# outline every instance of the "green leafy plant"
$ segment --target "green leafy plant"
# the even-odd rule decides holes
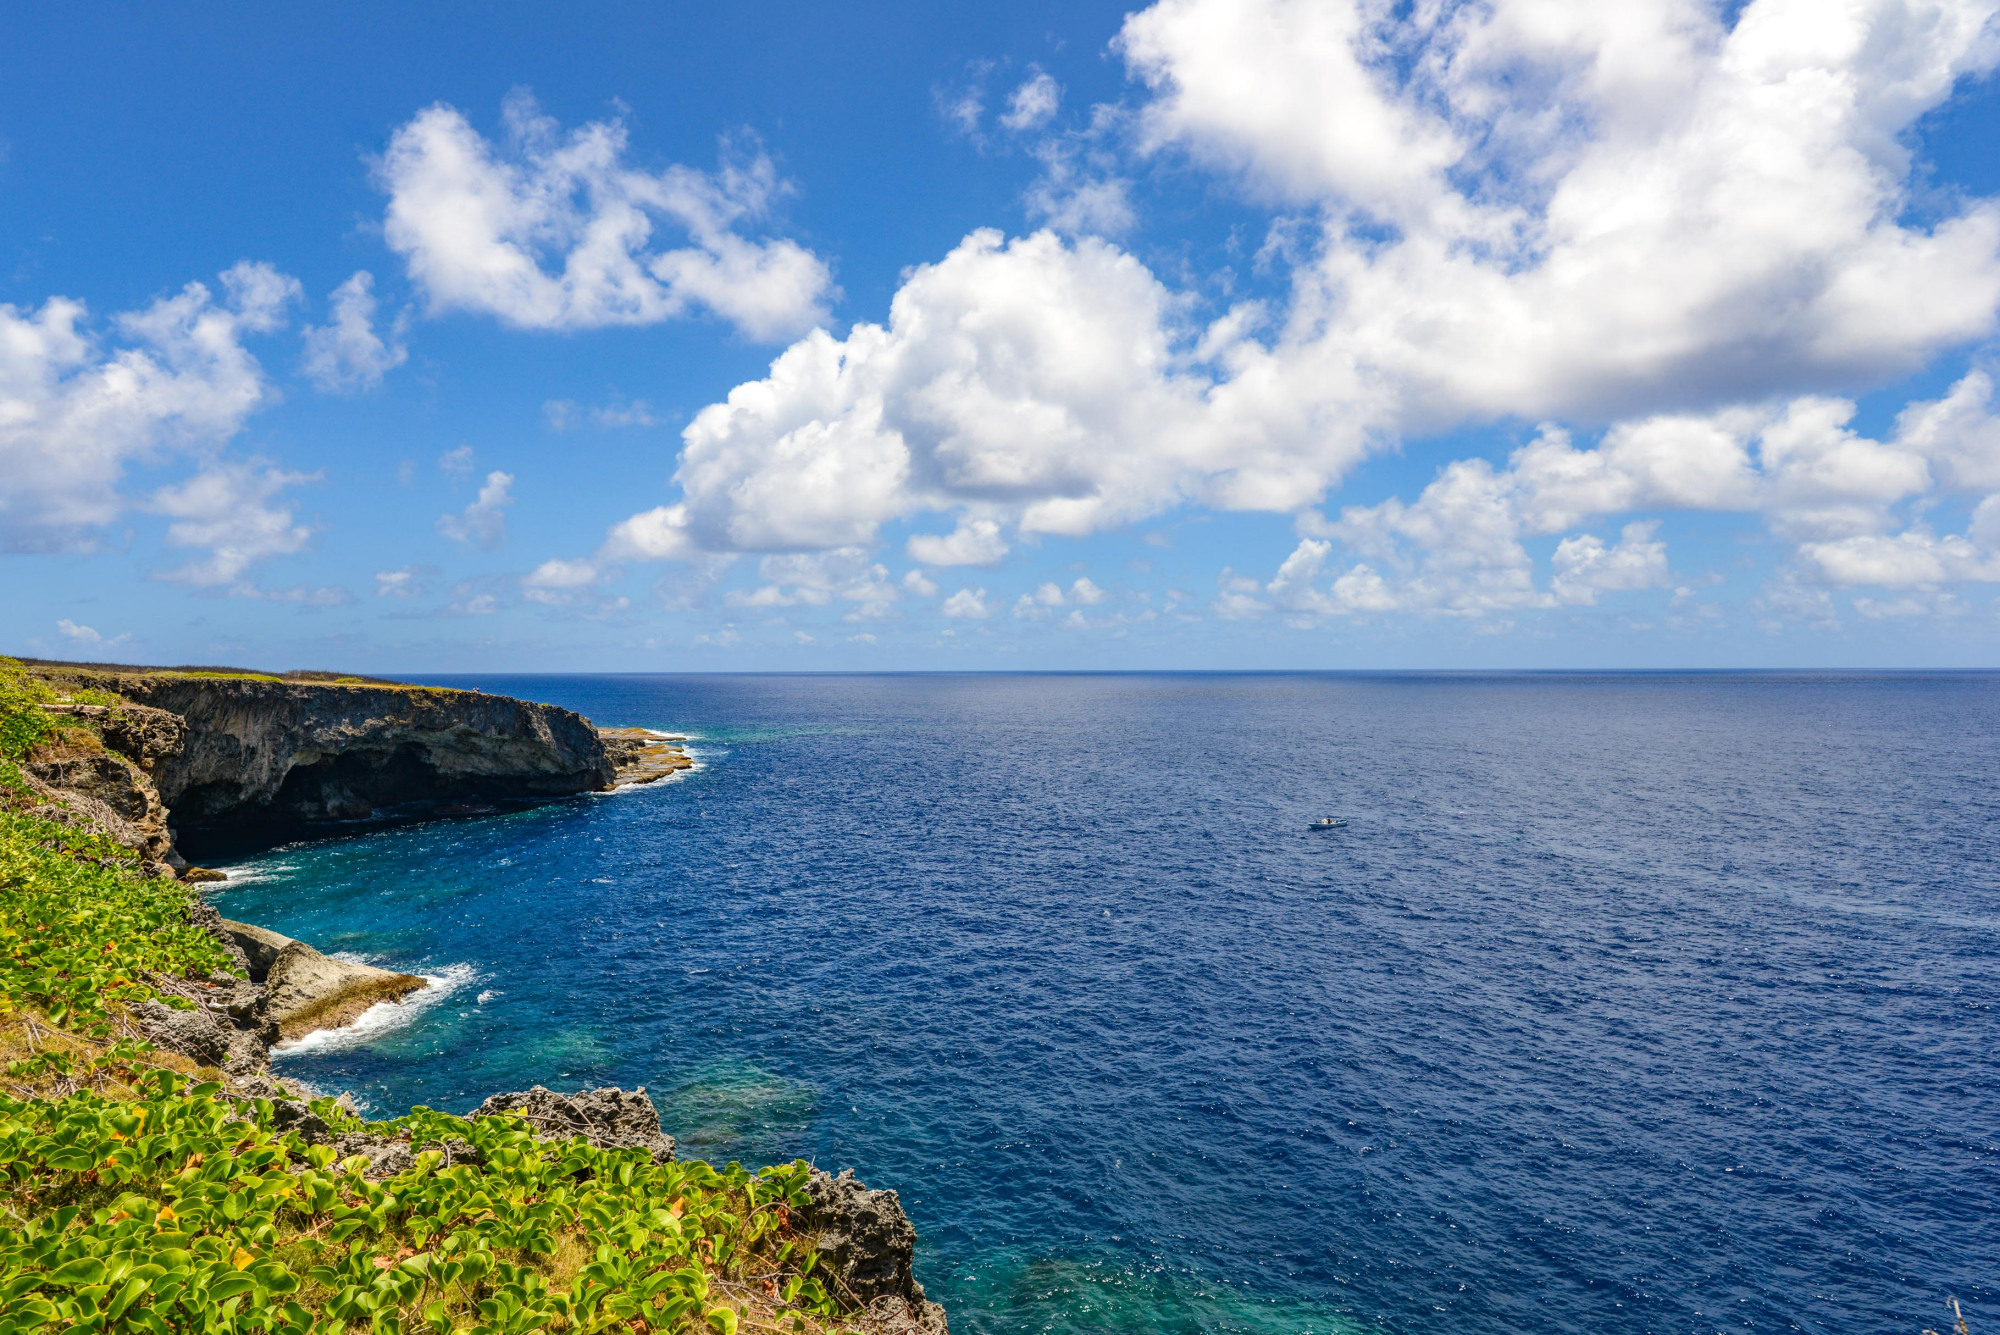
[[[163,1335],[213,1331],[226,1335],[527,1335],[527,1331],[739,1334],[739,1326],[813,1333],[840,1324],[845,1307],[829,1293],[810,1241],[792,1228],[810,1170],[801,1162],[754,1172],[690,1161],[655,1165],[647,1153],[537,1138],[519,1118],[462,1119],[421,1107],[391,1122],[368,1124],[329,1099],[311,1104],[326,1131],[317,1142],[278,1127],[276,1105],[188,1075],[191,1064],[152,1049],[122,1019],[131,1003],[152,996],[185,1007],[156,983],[214,975],[229,965],[221,946],[189,920],[186,887],[142,876],[133,854],[103,837],[0,803],[0,1039],[16,1039],[1,1069],[0,1164],[0,1335]],[[53,694],[9,660],[0,660],[0,767],[23,759],[70,726],[44,709]],[[327,1139],[360,1133],[408,1143],[412,1166],[384,1180],[370,1180],[365,1155],[342,1159]]]

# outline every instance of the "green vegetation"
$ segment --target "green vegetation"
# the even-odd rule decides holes
[[[76,725],[44,709],[56,696],[9,660],[0,660],[0,1200],[0,1335],[166,1335],[170,1333],[522,1335],[532,1331],[821,1332],[840,1322],[843,1308],[814,1275],[819,1261],[790,1222],[804,1200],[804,1163],[751,1172],[687,1161],[656,1166],[645,1152],[537,1139],[517,1117],[464,1120],[421,1108],[393,1122],[367,1124],[328,1099],[310,1105],[327,1130],[304,1135],[296,1109],[251,1096],[142,1040],[126,1011],[146,996],[187,1006],[148,982],[217,974],[228,962],[218,943],[187,921],[186,889],[174,881],[145,879],[125,848],[26,811],[28,790],[18,765]],[[342,1157],[329,1138],[357,1134],[409,1143],[412,1165],[384,1180],[369,1180],[366,1156]]]
[[[817,1280],[803,1278],[797,1240],[787,1236],[790,1210],[803,1201],[803,1164],[752,1175],[733,1164],[719,1171],[699,1163],[652,1164],[645,1152],[538,1141],[511,1118],[464,1120],[422,1110],[373,1131],[406,1130],[420,1147],[414,1167],[378,1183],[362,1175],[366,1161],[274,1128],[272,1102],[231,1100],[221,1086],[159,1071],[139,1079],[138,1097],[124,1101],[82,1092],[61,1100],[0,1099],[0,1199],[21,1224],[0,1230],[0,1331],[263,1332],[286,1335],[348,1330],[516,1335],[538,1330],[703,1330],[736,1335],[745,1318],[767,1327],[776,1308],[790,1303],[782,1329],[818,1329],[813,1313],[833,1313]],[[314,1109],[337,1124],[342,1110],[325,1100]]]

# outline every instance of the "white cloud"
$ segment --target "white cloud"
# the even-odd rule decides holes
[[[1052,582],[1044,582],[1031,594],[1021,594],[1012,611],[1014,618],[1028,620],[1044,620],[1053,615],[1052,609],[1065,605],[1065,597],[1060,587]]]
[[[919,569],[913,569],[905,573],[902,582],[903,587],[914,595],[924,598],[935,596],[940,587]]]
[[[1076,603],[1086,606],[1092,606],[1102,603],[1109,595],[1086,576],[1085,576],[1077,579],[1071,586],[1070,596]]]
[[[396,131],[377,169],[378,184],[389,194],[384,235],[426,295],[432,313],[468,309],[526,329],[575,329],[656,323],[706,308],[758,340],[791,336],[822,318],[833,285],[825,263],[792,240],[744,235],[786,190],[768,156],[729,156],[715,174],[675,165],[654,174],[626,165],[626,128],[618,121],[593,122],[567,134],[518,94],[505,105],[505,146],[490,144],[452,107],[434,104]],[[659,222],[686,234],[690,245],[664,250],[654,241]]]
[[[1562,540],[1552,558],[1554,573],[1550,591],[1558,603],[1593,606],[1601,592],[1640,590],[1667,586],[1671,580],[1665,544],[1655,539],[1657,520],[1625,525],[1618,543],[1609,547],[1597,536],[1585,533]]]
[[[912,558],[933,566],[993,565],[1008,553],[1009,546],[1002,536],[1000,526],[995,520],[962,518],[953,532],[945,536],[915,535],[908,540],[906,550]]]
[[[177,451],[210,451],[236,435],[249,415],[277,397],[241,338],[277,329],[299,285],[268,266],[245,261],[223,274],[221,303],[200,282],[111,321],[122,342],[109,347],[89,328],[83,303],[53,296],[37,310],[0,304],[0,544],[15,550],[73,549],[89,545],[91,530],[112,521],[127,504],[118,489],[126,466]]]
[[[1803,563],[1819,580],[1832,585],[1891,587],[1934,587],[1950,583],[2000,581],[2000,544],[1991,540],[2000,533],[1981,533],[1982,528],[2000,527],[1989,522],[2000,517],[2000,506],[1991,498],[1980,506],[1987,514],[1976,517],[1971,536],[1935,535],[1920,526],[1894,535],[1870,534],[1805,544],[1798,550]]]
[[[1942,400],[1910,404],[1897,419],[1896,441],[1931,462],[1944,486],[1960,491],[2000,491],[2000,420],[1992,412],[1993,382],[1987,372],[1975,370],[1963,377]]]
[[[425,576],[434,572],[422,567],[407,566],[396,570],[378,571],[374,576],[378,597],[405,598],[415,596],[422,591]]]
[[[64,637],[79,644],[95,648],[110,647],[129,641],[132,637],[128,632],[111,637],[106,637],[92,627],[65,618],[57,620],[57,628]]]
[[[378,387],[386,373],[408,361],[408,350],[402,340],[406,320],[400,316],[391,326],[387,340],[375,331],[376,301],[371,273],[360,270],[334,290],[330,298],[331,322],[325,326],[308,326],[303,330],[305,372],[317,387],[326,392],[350,392]]]
[[[1575,532],[1607,515],[1687,508],[1755,512],[1787,544],[1834,544],[1893,535],[1928,496],[2000,488],[1990,382],[1975,373],[1934,406],[1913,405],[1890,440],[1853,431],[1853,405],[1822,387],[1879,383],[1993,331],[2000,298],[2000,203],[1916,192],[1913,127],[1998,55],[1990,0],[1754,0],[1728,13],[1687,0],[1580,6],[1525,0],[1412,8],[1339,0],[1163,0],[1126,21],[1117,49],[1146,91],[1137,109],[1042,146],[1046,176],[1030,204],[1060,227],[1011,241],[984,230],[907,276],[884,323],[807,336],[687,427],[676,500],[617,525],[605,550],[655,557],[869,547],[884,523],[940,514],[959,527],[911,541],[912,558],[939,565],[984,522],[994,538],[1089,534],[1186,505],[1291,512],[1315,504],[1369,453],[1469,423],[1525,420],[1552,424],[1505,465],[1451,463],[1419,500],[1349,509],[1305,538],[1275,583],[1230,573],[1216,601],[1222,615],[1511,611],[1587,601],[1663,571],[1657,540]],[[1288,295],[1205,315],[1203,292],[1227,290],[1227,275],[1187,274],[1173,290],[1130,254],[1092,234],[1129,223],[1118,135],[1144,159],[1183,153],[1285,211],[1261,257]],[[1543,582],[1523,540],[1555,536],[1563,563]],[[1855,546],[1806,561],[1819,572],[1876,568]],[[1073,204],[1094,181],[1107,187],[1102,209]],[[1592,449],[1570,437],[1612,423]]]
[[[1258,581],[1225,567],[1218,577],[1218,594],[1214,607],[1218,615],[1229,620],[1254,619],[1269,611],[1270,607],[1257,596],[1261,590]]]
[[[983,589],[962,588],[945,600],[941,610],[946,617],[957,619],[985,619],[993,615],[993,608],[987,601],[987,591]]]
[[[1099,241],[1067,245],[1048,232],[1005,245],[998,233],[981,231],[940,263],[914,271],[894,300],[889,327],[859,323],[844,341],[816,332],[777,358],[767,379],[743,385],[689,423],[677,478],[686,499],[621,524],[611,540],[624,550],[668,557],[688,552],[829,548],[869,543],[882,523],[917,511],[959,508],[981,511],[938,549],[941,559],[997,558],[1000,513],[1027,532],[1080,534],[1163,508],[1185,497],[1268,485],[1261,479],[1211,477],[1236,459],[1212,457],[1228,447],[1203,411],[1204,380],[1188,372],[1164,327],[1175,301],[1133,258]]]
[[[515,479],[511,474],[498,470],[488,473],[476,498],[458,515],[441,515],[435,525],[437,532],[451,540],[491,550],[504,545],[506,539],[505,510],[512,503],[511,488]]]
[[[1989,199],[1962,202],[1929,228],[1900,221],[1912,166],[1901,136],[1963,77],[1992,65],[1985,0],[1751,1],[1726,30],[1709,7],[1668,0],[1573,8],[1532,0],[1403,11],[1318,0],[1166,0],[1127,20],[1120,43],[1130,68],[1156,92],[1143,117],[1149,146],[1178,145],[1278,196],[1326,209],[1319,253],[1300,268],[1291,325],[1272,351],[1294,394],[1311,395],[1310,375],[1343,396],[1381,383],[1397,430],[1431,430],[1471,416],[1612,416],[1792,392],[1830,377],[1876,377],[1917,366],[1934,350],[1989,332],[2000,291],[2000,212]]]
[[[1000,123],[1009,130],[1023,132],[1041,128],[1054,117],[1060,105],[1062,90],[1056,80],[1045,72],[1038,71],[1016,88],[1009,99],[1009,109],[999,117]]]
[[[469,445],[462,445],[440,455],[438,462],[439,468],[456,481],[471,477],[474,465],[474,449]]]
[[[1120,237],[1132,230],[1138,221],[1130,196],[1132,181],[1116,170],[1115,161],[1109,154],[1093,151],[1073,140],[1050,139],[1032,149],[1044,170],[1025,192],[1024,203],[1031,218],[1068,236]]]
[[[218,464],[183,482],[156,490],[146,508],[172,518],[165,538],[170,547],[206,549],[208,554],[160,577],[201,587],[240,586],[237,592],[252,593],[240,580],[251,565],[274,556],[293,554],[306,547],[312,530],[295,522],[295,511],[290,503],[273,503],[286,487],[319,480],[318,475],[290,473],[256,464]]]
[[[844,617],[850,621],[876,620],[888,615],[892,606],[901,596],[884,566],[871,561],[863,549],[856,547],[820,553],[770,555],[759,561],[759,575],[767,582],[753,589],[731,591],[724,600],[729,606],[757,608],[822,607],[840,600],[854,605]]]

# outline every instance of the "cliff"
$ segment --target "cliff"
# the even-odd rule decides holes
[[[548,799],[613,787],[618,774],[589,720],[562,708],[475,692],[376,683],[286,679],[255,675],[67,668],[49,663],[35,669],[57,685],[114,692],[125,700],[175,716],[185,724],[180,746],[158,757],[149,772],[180,850],[196,858],[212,851],[266,846],[342,823],[395,815],[454,814],[499,803]]]
[[[576,716],[509,701],[404,701],[382,692],[343,725],[338,693],[299,697],[300,683],[122,674],[109,686],[173,708],[131,703],[70,673],[58,689],[0,657],[0,1180],[0,1207],[28,1238],[61,1236],[65,1249],[0,1247],[0,1329],[73,1325],[116,1296],[119,1329],[193,1333],[245,1325],[275,1331],[387,1322],[397,1328],[778,1331],[815,1335],[949,1335],[944,1315],[911,1273],[916,1236],[896,1196],[795,1162],[758,1171],[681,1161],[643,1089],[497,1095],[466,1119],[418,1108],[391,1121],[363,1122],[350,1099],[325,1099],[268,1071],[268,1045],[424,986],[424,980],[330,958],[287,936],[229,921],[171,877],[160,790],[192,792],[184,748],[234,746],[267,766],[230,789],[220,810],[281,803],[292,775],[320,764],[329,739],[347,756],[415,751],[446,782],[502,784],[508,798],[580,773],[601,785],[611,764],[574,766]],[[638,783],[685,766],[667,740],[650,734],[619,748],[618,770]],[[483,716],[513,728],[487,749],[452,735]],[[106,1264],[131,1265],[134,1246],[161,1263],[108,1288]],[[78,1215],[73,1202],[101,1197],[114,1182],[117,1204]],[[362,783],[395,766],[362,766]],[[519,708],[481,715],[479,702]]]

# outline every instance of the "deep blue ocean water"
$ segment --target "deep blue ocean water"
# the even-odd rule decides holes
[[[1944,1296],[1964,1300],[1976,1335],[2000,1328],[2000,676],[1687,676],[1005,675],[436,679],[561,704],[608,723],[690,731],[702,770],[651,789],[293,846],[241,864],[223,912],[444,981],[432,1003],[387,1026],[288,1055],[280,1068],[327,1089],[352,1087],[385,1116],[418,1102],[461,1112],[497,1089],[645,1084],[688,1155],[764,1162],[804,1156],[898,1189],[922,1235],[918,1271],[960,1334],[1040,1331],[1907,1332],[1946,1325]],[[1304,828],[1324,812],[1351,822],[1332,834]]]

